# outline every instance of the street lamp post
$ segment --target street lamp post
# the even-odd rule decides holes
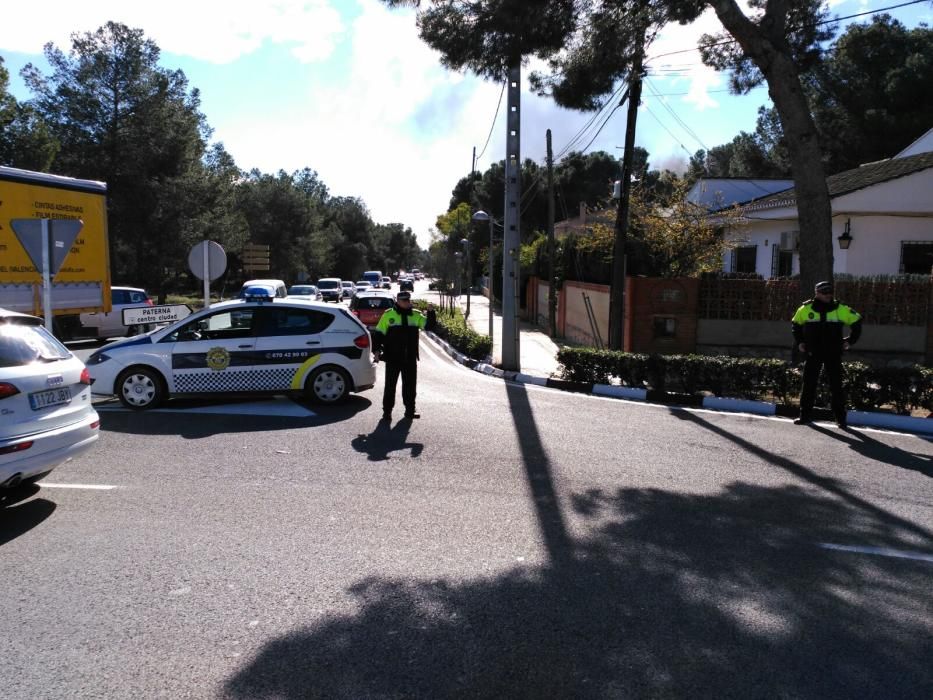
[[[482,210],[479,210],[471,216],[474,221],[489,221],[489,274],[488,278],[489,288],[488,334],[492,345],[493,338],[494,318],[493,305],[494,295],[493,290],[494,262],[493,254],[494,248],[494,218]]]
[[[467,300],[467,304],[465,316],[465,320],[469,319],[470,311],[471,292],[472,282],[471,244],[471,243],[467,238],[461,239],[461,245],[464,247],[466,256]]]
[[[462,263],[463,253],[459,251],[455,251],[454,254],[456,261],[457,297],[457,303],[459,306],[459,298],[462,292]]]

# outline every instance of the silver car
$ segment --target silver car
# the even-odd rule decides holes
[[[322,296],[316,285],[300,284],[298,285],[293,285],[287,289],[287,298],[296,298],[314,301],[318,301],[322,300]]]
[[[0,499],[4,489],[35,482],[61,464],[90,449],[99,436],[99,418],[91,403],[91,377],[84,364],[44,328],[39,318],[0,309]]]

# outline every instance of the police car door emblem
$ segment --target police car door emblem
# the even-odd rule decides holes
[[[230,363],[230,354],[224,347],[215,347],[208,350],[206,357],[207,366],[214,371],[221,371],[227,368]]]

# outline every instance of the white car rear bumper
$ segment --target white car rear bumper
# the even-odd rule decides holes
[[[24,479],[47,472],[67,461],[89,450],[99,437],[99,416],[92,408],[80,421],[66,426],[40,433],[0,441],[0,451],[11,446],[32,441],[32,445],[27,449],[0,455],[0,485],[18,473]]]

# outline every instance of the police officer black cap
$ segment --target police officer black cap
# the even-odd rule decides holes
[[[398,301],[408,301],[412,298],[410,292],[406,291],[400,291],[396,297]]]

